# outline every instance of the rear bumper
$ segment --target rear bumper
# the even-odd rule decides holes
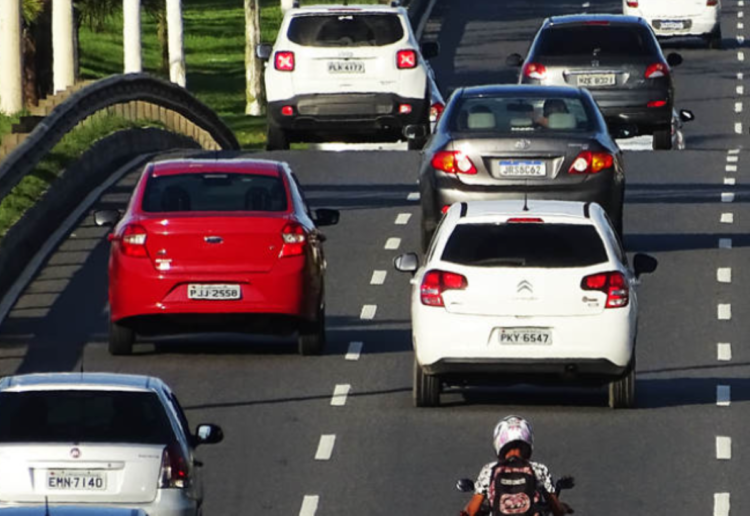
[[[650,134],[656,129],[664,129],[670,126],[672,117],[673,99],[670,89],[663,89],[622,91],[591,91],[592,94],[608,124],[612,125],[625,124],[634,124],[638,126],[640,134]],[[667,101],[663,107],[648,107],[648,102]]]
[[[719,9],[706,9],[705,13],[695,16],[671,16],[667,15],[659,16],[646,16],[644,18],[653,29],[658,38],[663,38],[689,36],[705,36],[714,33],[719,30]],[[664,21],[677,21],[683,23],[683,29],[676,29],[662,23]]]
[[[51,514],[55,513],[54,506],[82,506],[86,507],[91,506],[121,509],[141,510],[144,516],[197,516],[199,504],[196,500],[189,498],[184,490],[176,489],[158,489],[156,498],[152,502],[146,503],[105,503],[94,501],[67,503],[51,503]],[[43,506],[44,501],[32,503],[12,503],[4,502],[0,503],[0,508],[27,507],[36,507]]]

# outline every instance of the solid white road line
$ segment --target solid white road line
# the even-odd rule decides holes
[[[736,87],[736,94],[739,95],[744,95],[744,87],[743,85],[739,85],[737,86]]]
[[[721,215],[720,222],[722,223],[731,224],[734,222],[734,218],[733,213],[722,213]]]
[[[420,199],[420,193],[418,192],[412,192],[407,195],[407,200],[410,201],[419,201]]]
[[[736,155],[733,155],[729,154],[728,156],[727,154],[726,161],[729,163],[737,163],[739,159],[740,158]],[[742,105],[742,103],[738,103],[738,104]]]
[[[315,460],[325,461],[330,460],[335,445],[336,435],[332,434],[328,435],[322,435],[320,439],[319,444],[315,456]]]
[[[730,343],[717,343],[717,361],[731,361],[732,357],[732,349]]]
[[[734,178],[726,177],[728,178],[724,178],[724,185],[727,185],[732,186],[736,185],[736,179]]]
[[[360,319],[365,320],[372,320],[375,316],[377,309],[377,305],[364,305],[361,310]]]
[[[359,360],[362,352],[363,346],[363,342],[355,341],[350,342],[348,350],[345,356],[345,359],[351,361],[355,361]]]
[[[314,516],[318,508],[319,502],[319,496],[315,495],[304,495],[303,502],[298,516]]]
[[[721,202],[728,203],[733,202],[734,200],[734,193],[730,192],[722,192],[721,195]]]
[[[391,237],[393,238],[388,238],[384,247],[387,250],[397,250],[400,246],[401,242],[401,238]]]
[[[718,247],[721,249],[732,249],[732,239],[730,238],[720,238],[718,243]]]
[[[412,215],[409,213],[402,213],[397,216],[395,223],[397,225],[407,225]]]
[[[731,437],[725,436],[716,436],[716,458],[719,460],[731,460],[732,453],[731,448]]]
[[[737,172],[738,168],[738,166],[733,164],[729,164],[725,166],[725,171],[728,172]]]
[[[351,386],[350,384],[339,384],[335,386],[335,387],[331,401],[331,406],[345,406],[349,392],[350,392]]]
[[[730,386],[724,385],[717,385],[717,400],[716,402],[717,406],[723,407],[730,406],[731,402],[731,391]]]
[[[714,507],[713,516],[729,516],[730,512],[730,493],[723,492],[725,493],[714,493]]]
[[[731,310],[731,304],[718,304],[717,309],[717,316],[719,320],[731,320],[732,315]]]
[[[717,268],[717,281],[721,283],[731,283],[732,279],[732,269],[729,267]]]
[[[372,276],[370,283],[372,285],[383,285],[387,276],[387,271],[379,270],[374,270]]]
[[[742,134],[742,123],[740,122],[736,122],[734,125],[734,129],[736,134]]]

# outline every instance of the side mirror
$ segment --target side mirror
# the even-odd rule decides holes
[[[94,221],[97,226],[104,226],[111,227],[117,224],[120,219],[122,215],[118,210],[102,210],[94,212]]]
[[[636,136],[638,134],[638,130],[637,126],[630,124],[624,125],[619,125],[611,129],[611,133],[612,137],[616,139],[629,138]]]
[[[272,45],[268,44],[260,44],[256,46],[255,53],[257,58],[263,60],[267,60],[270,58],[272,51]]]
[[[680,65],[683,61],[683,59],[681,55],[673,52],[673,53],[668,54],[667,59],[667,63],[668,63],[670,67],[675,67]]]
[[[475,487],[474,482],[471,480],[466,478],[462,478],[457,481],[456,485],[456,489],[461,492],[475,492]]]
[[[510,67],[519,67],[523,64],[523,59],[521,55],[517,53],[514,53],[509,55],[506,59],[506,65]]]
[[[692,111],[683,109],[679,111],[679,117],[681,121],[685,122],[689,122],[694,120],[695,118],[694,114]]]
[[[339,210],[329,209],[317,209],[314,213],[315,217],[315,221],[316,225],[321,227],[326,226],[330,226],[338,224],[340,216]]]
[[[417,253],[406,253],[396,257],[394,260],[394,267],[397,271],[401,272],[414,273],[418,270],[419,266],[419,259]]]
[[[567,490],[572,489],[575,485],[575,481],[574,477],[570,476],[564,476],[557,480],[555,484],[555,489],[557,493],[563,490]]]
[[[218,425],[210,424],[201,424],[196,428],[195,439],[196,445],[209,444],[216,444],[222,441],[224,437],[222,429]]]
[[[637,253],[634,257],[633,262],[633,266],[636,278],[640,277],[643,274],[648,274],[652,273],[657,269],[658,263],[657,259],[649,255],[641,253]]]
[[[426,42],[421,45],[421,53],[423,58],[428,60],[438,56],[440,51],[439,43],[435,42]]]
[[[428,133],[427,127],[423,125],[415,125],[407,125],[403,130],[403,135],[409,140],[418,140],[427,137]]]

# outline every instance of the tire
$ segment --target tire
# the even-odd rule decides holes
[[[718,30],[708,36],[707,41],[707,46],[709,49],[718,50],[722,48],[722,33],[720,27]]]
[[[665,129],[658,129],[653,132],[653,150],[670,150],[672,147],[671,128],[667,128]]]
[[[321,309],[315,322],[304,324],[298,334],[298,351],[300,355],[305,356],[322,355],[326,343],[325,320],[325,310]]]
[[[415,359],[414,362],[414,374],[413,393],[414,403],[416,407],[436,407],[440,405],[440,396],[441,386],[439,377],[432,375],[428,375],[424,373],[421,367]]]
[[[116,356],[121,356],[132,355],[133,347],[135,341],[136,335],[134,330],[116,323],[117,322],[110,321],[109,332],[109,340],[108,349],[111,355]]]
[[[636,377],[635,356],[634,356],[627,374],[621,378],[609,384],[609,406],[613,409],[631,409],[636,407]]]
[[[272,151],[275,150],[287,150],[290,148],[289,144],[289,140],[287,132],[269,122],[267,132],[267,137],[266,150]]]

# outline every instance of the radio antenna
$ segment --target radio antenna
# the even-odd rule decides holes
[[[48,496],[45,495],[45,516],[50,516],[48,500]]]
[[[528,204],[528,187],[527,185],[528,181],[526,178],[525,183],[526,188],[524,190],[524,200],[523,211],[525,212],[529,211]]]

